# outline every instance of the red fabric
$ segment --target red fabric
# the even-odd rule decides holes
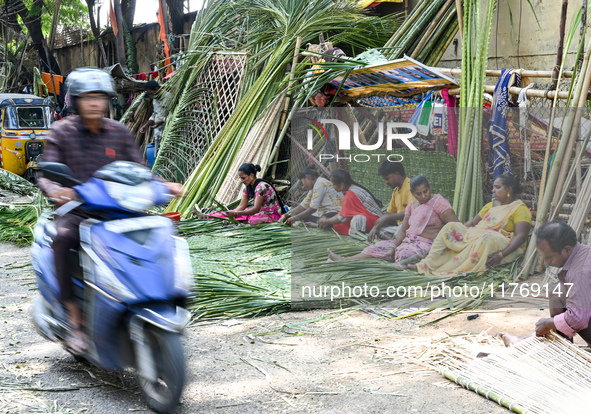
[[[118,32],[118,28],[116,16],[113,5],[113,1],[111,0],[110,3],[110,9],[109,16],[110,20],[113,30],[115,36],[117,36]]]
[[[366,216],[366,231],[368,232],[372,229],[379,217],[372,214],[365,208],[354,192],[349,190],[345,192],[344,197],[342,200],[342,206],[339,215],[348,219],[345,222],[336,224],[332,227],[340,234],[345,235],[349,235],[351,217],[358,215]]]
[[[160,40],[164,42],[164,48],[166,59],[165,63],[167,67],[167,75],[169,75],[172,71],[171,63],[170,58],[170,54],[168,42],[166,34],[166,28],[164,24],[163,12],[162,1],[164,0],[159,0],[158,17],[158,21],[160,25],[160,31],[159,36]]]

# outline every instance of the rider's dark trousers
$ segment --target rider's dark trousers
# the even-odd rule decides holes
[[[84,213],[74,210],[59,218],[56,222],[57,235],[54,237],[53,244],[54,257],[56,273],[60,288],[60,298],[62,302],[73,300],[72,264],[73,253],[69,251],[72,249],[78,251],[80,242],[79,226],[81,222],[90,217]]]

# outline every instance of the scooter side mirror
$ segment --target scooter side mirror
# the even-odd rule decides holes
[[[68,166],[62,163],[52,162],[41,162],[38,164],[38,168],[41,172],[43,177],[47,179],[58,183],[66,187],[72,187],[83,183],[77,180],[71,176],[72,172]]]

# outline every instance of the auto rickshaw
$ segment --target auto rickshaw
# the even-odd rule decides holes
[[[55,104],[49,99],[26,94],[0,94],[0,118],[1,122],[0,135],[0,143],[1,147],[0,156],[0,167],[30,180],[34,179],[33,167],[35,166],[36,160],[43,152],[45,142],[51,126]]]

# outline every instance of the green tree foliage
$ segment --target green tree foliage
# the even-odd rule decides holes
[[[59,16],[59,27],[75,27],[90,28],[88,17],[88,9],[85,1],[77,0],[62,0]],[[36,16],[41,15],[42,29],[44,36],[48,36],[50,32],[55,8],[55,0],[45,0],[41,6],[39,2],[34,0],[22,0],[31,15]],[[18,21],[22,28],[23,32],[27,33],[27,28],[19,17]],[[4,8],[5,3],[14,3],[10,0],[0,0],[0,8]]]

